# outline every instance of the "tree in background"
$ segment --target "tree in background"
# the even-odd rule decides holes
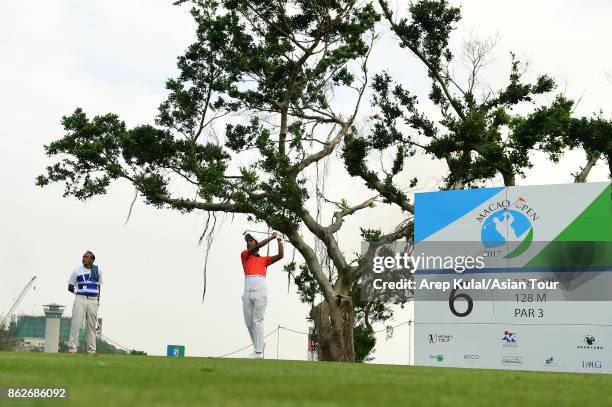
[[[447,1],[419,1],[409,5],[409,18],[396,18],[386,0],[378,0],[385,18],[399,42],[400,47],[415,56],[423,65],[431,81],[430,101],[438,108],[439,119],[435,120],[419,111],[419,100],[402,85],[397,83],[386,73],[377,74],[373,79],[375,113],[371,132],[366,136],[350,139],[346,146],[347,167],[351,173],[362,177],[378,190],[376,175],[363,164],[369,151],[382,151],[395,148],[395,160],[390,176],[402,170],[404,160],[419,151],[446,162],[448,169],[445,188],[453,189],[482,185],[483,181],[501,176],[505,186],[515,185],[517,175],[524,176],[525,169],[532,168],[534,152],[543,151],[556,163],[566,149],[582,148],[587,156],[587,163],[575,177],[578,182],[584,182],[591,168],[602,155],[610,162],[612,144],[610,136],[611,122],[600,117],[588,118],[572,118],[573,101],[560,94],[554,96],[551,103],[535,103],[554,92],[555,82],[549,75],[540,75],[532,84],[524,80],[524,67],[512,53],[508,85],[496,91],[482,81],[482,70],[490,60],[490,53],[496,43],[495,39],[467,41],[458,64],[448,45],[449,36],[460,17],[460,9],[449,5]],[[460,62],[468,66],[462,82],[454,72]]]
[[[16,336],[16,328],[12,323],[8,329],[3,329],[5,328],[0,326],[0,351],[9,351],[13,350],[15,344]]]

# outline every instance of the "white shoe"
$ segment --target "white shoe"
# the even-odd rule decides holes
[[[249,360],[250,359],[263,359],[264,357],[263,353],[259,352],[253,352],[248,355]]]

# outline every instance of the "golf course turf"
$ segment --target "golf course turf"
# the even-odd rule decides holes
[[[363,364],[351,364],[293,361],[198,358],[173,358],[149,356],[103,355],[96,357],[81,355],[0,352],[0,387],[37,388],[62,387],[68,389],[68,398],[64,400],[0,401],[3,405],[102,406],[181,406],[185,405],[238,406],[270,406],[305,405],[328,406],[342,405],[357,406],[506,406],[612,406],[612,375],[583,374],[465,369]]]

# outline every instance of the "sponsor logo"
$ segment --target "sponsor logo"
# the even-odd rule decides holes
[[[454,337],[452,335],[442,334],[438,334],[432,333],[434,334],[429,333],[431,334],[428,334],[428,339],[430,344],[437,343],[448,343],[452,341]]]
[[[517,336],[515,332],[512,332],[508,330],[504,330],[503,333],[502,342],[504,347],[518,347],[517,340]]]
[[[445,358],[444,355],[440,354],[436,354],[438,355],[430,355],[430,359],[435,360],[439,363],[441,363],[443,362]]]
[[[577,346],[577,349],[592,350],[602,350],[605,348],[600,344],[596,344],[596,338],[592,335],[585,335],[580,345]]]
[[[598,361],[582,361],[582,368],[589,369],[601,369],[602,367],[602,361],[596,360]]]
[[[514,355],[507,355],[501,357],[501,364],[505,366],[518,366],[522,365],[522,356]]]
[[[505,330],[504,333],[502,340],[509,343],[513,343],[516,342],[516,337],[515,333]]]
[[[476,220],[482,224],[481,229],[481,240],[485,249],[502,247],[503,248],[507,247],[508,251],[503,258],[511,258],[518,257],[528,249],[532,243],[533,237],[533,224],[539,217],[534,209],[527,202],[523,197],[519,197],[516,201],[512,202],[506,199],[498,201],[489,202],[483,206],[477,215]]]
[[[472,364],[479,360],[479,354],[464,354],[464,360],[468,361],[467,362],[467,363]]]
[[[553,356],[549,356],[551,357],[545,359],[545,366],[548,367],[559,367],[561,366]]]

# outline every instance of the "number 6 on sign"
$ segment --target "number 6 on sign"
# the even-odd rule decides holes
[[[473,300],[469,295],[465,293],[455,294],[458,289],[457,287],[450,292],[449,299],[449,306],[450,310],[455,316],[460,317],[466,317],[472,312],[473,308]],[[455,302],[458,298],[462,298],[466,300],[467,304],[467,310],[463,312],[458,312],[455,307]]]

